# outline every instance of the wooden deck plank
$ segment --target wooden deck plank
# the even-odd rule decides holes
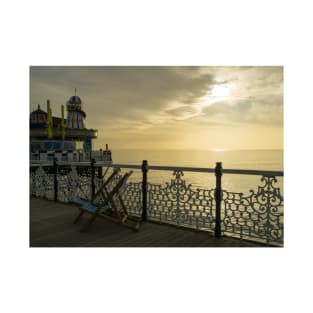
[[[67,204],[35,198],[30,198],[30,246],[33,247],[264,247],[264,245],[258,243],[226,237],[218,239],[206,232],[191,230],[153,222],[142,223],[139,233],[132,230],[102,219],[96,219],[88,232],[81,233],[80,229],[89,216],[87,215],[82,217],[78,224],[72,224],[78,213],[78,209],[73,205]]]

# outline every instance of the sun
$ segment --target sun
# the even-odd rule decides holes
[[[212,98],[226,98],[230,96],[230,89],[228,85],[224,84],[222,85],[216,85],[212,88],[211,95]]]
[[[212,87],[212,88],[201,100],[200,106],[203,108],[206,107],[215,102],[218,102],[223,101],[231,97],[231,88],[229,85],[225,84],[217,84]]]

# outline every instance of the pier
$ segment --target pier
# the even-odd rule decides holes
[[[264,244],[249,241],[226,237],[217,238],[206,232],[180,228],[164,224],[149,222],[142,223],[140,231],[136,232],[105,220],[101,219],[95,221],[90,231],[82,233],[80,231],[81,224],[73,224],[74,217],[76,216],[78,211],[77,206],[48,200],[30,197],[30,247],[264,247]]]
[[[94,160],[90,162],[59,162],[55,158],[53,162],[32,163],[30,167],[31,246],[77,246],[81,245],[102,246],[265,246],[283,246],[284,221],[283,198],[280,188],[276,186],[277,178],[284,176],[282,171],[267,171],[223,169],[221,163],[216,163],[216,168],[197,168],[187,167],[151,166],[145,159],[141,165],[125,164],[116,164],[108,166],[105,162]],[[128,182],[122,197],[130,215],[142,219],[143,223],[139,233],[123,230],[118,226],[105,221],[97,221],[96,230],[91,229],[92,235],[79,233],[79,228],[72,224],[77,208],[71,204],[76,197],[90,199],[102,183],[104,178],[115,166],[124,171],[137,171],[141,180]],[[223,174],[232,175],[249,175],[260,176],[259,186],[252,186],[249,194],[224,190],[223,185]],[[184,179],[184,172],[202,173],[213,176],[215,183],[205,188],[195,188]],[[153,171],[167,171],[171,178],[164,184],[149,181],[149,174]]]

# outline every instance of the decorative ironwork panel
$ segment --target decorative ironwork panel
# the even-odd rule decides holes
[[[58,200],[62,202],[68,202],[69,200],[69,195],[71,191],[70,188],[70,184],[68,183],[68,179],[69,175],[72,170],[70,166],[64,166],[60,167],[60,165],[57,169],[57,176],[58,196]]]
[[[91,168],[85,168],[82,171],[82,167],[77,171],[76,166],[58,166],[56,176],[58,189],[57,192],[59,201],[64,202],[71,202],[78,198],[91,199]],[[45,198],[52,200],[54,199],[54,189],[55,167],[41,167],[31,168],[30,175],[30,192],[33,196]],[[101,183],[101,178],[95,177],[95,185],[97,189]]]
[[[87,168],[87,167],[82,170],[83,167],[75,167],[73,166],[71,171],[67,177],[67,183],[66,183],[68,190],[68,201],[73,201],[74,203],[76,199],[79,198],[83,199],[90,200],[92,195],[91,182],[91,167]]]
[[[142,200],[141,182],[128,182],[124,188],[121,194],[122,199],[128,211],[131,215],[141,216]],[[111,181],[106,187],[107,191],[111,193],[112,190],[120,180],[123,176],[123,174],[118,173],[120,174],[115,175]],[[114,199],[117,206],[121,207],[118,197],[115,197]],[[110,175],[112,171],[109,171],[106,176],[106,178]]]
[[[77,175],[80,177],[91,177],[92,173],[92,169],[91,166],[76,166],[75,168],[77,172]]]
[[[40,166],[36,168],[31,170],[30,185],[31,183],[31,194],[37,197],[39,197],[46,198],[51,200],[54,199],[54,171],[53,167],[44,167]]]
[[[250,194],[245,196],[241,193],[223,191],[222,210],[222,231],[225,233],[236,234],[242,238],[257,238],[268,243],[283,243],[283,197],[280,192],[280,189],[273,185],[278,181],[274,176],[262,176],[261,181],[262,185],[258,187],[257,191],[250,190]]]
[[[187,185],[185,180],[181,177],[185,174],[180,170],[175,170],[173,173],[174,179],[171,179],[170,183],[166,183],[164,188],[159,184],[152,184],[148,183],[148,218],[162,222],[199,229],[203,229],[213,231],[214,227],[215,210],[214,197],[214,189],[207,190],[203,189],[199,189],[193,190],[191,184]]]
[[[29,180],[30,186],[30,195],[35,196],[36,196],[36,192],[37,188],[36,187],[36,183],[37,177],[36,172],[38,169],[38,167],[30,167],[30,182]]]
[[[95,190],[97,191],[99,190],[103,183],[103,178],[98,176],[95,176],[94,181],[95,186]]]
[[[111,192],[116,185],[122,178],[123,177],[122,174],[119,173],[115,175],[107,185],[106,188],[108,192]],[[108,178],[111,173],[109,173],[106,178]]]
[[[283,197],[280,190],[276,185],[278,179],[270,173],[263,173],[260,184],[256,191],[251,190],[248,195],[238,192],[222,190],[221,211],[221,227],[223,234],[247,239],[263,241],[269,244],[283,244]],[[192,188],[192,184],[187,184],[184,178],[183,169],[173,168],[173,178],[164,185],[152,183],[147,183],[147,219],[197,229],[209,231],[214,231],[216,206],[215,197],[215,188],[209,189]],[[102,178],[102,168],[93,168],[89,166],[59,165],[55,167],[38,165],[30,167],[30,194],[37,197],[41,197],[53,200],[55,195],[54,187],[56,177],[58,200],[64,202],[74,202],[79,198],[90,200],[92,195],[92,171],[95,170],[94,183],[96,192],[112,172],[113,168],[107,168]],[[122,198],[130,214],[140,216],[142,215],[142,182],[128,182],[122,194]],[[121,173],[115,176],[107,187],[109,193],[122,177]],[[114,200],[119,200],[117,195]]]
[[[126,188],[123,193],[122,195],[122,199],[128,211],[131,215],[141,216],[142,210],[142,184],[139,182],[131,182],[127,183]]]

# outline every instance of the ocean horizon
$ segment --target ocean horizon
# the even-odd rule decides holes
[[[140,165],[143,160],[147,160],[150,165],[185,167],[193,167],[214,168],[217,161],[222,163],[222,168],[227,169],[262,170],[283,171],[283,163],[284,149],[234,150],[179,150],[175,149],[167,150],[121,149],[112,149],[112,157],[115,164],[132,164]],[[248,193],[251,189],[255,190],[262,184],[260,175],[244,175],[224,174],[222,178],[222,184],[223,188],[229,191]],[[185,172],[183,177],[187,184],[191,184],[195,188],[214,188],[215,184],[215,178],[214,173],[201,173]],[[160,171],[150,170],[148,173],[148,182],[157,183],[163,184],[168,183],[173,179],[172,171]],[[138,170],[132,174],[131,181],[141,181],[141,172]],[[277,185],[283,193],[283,177],[277,177]]]

